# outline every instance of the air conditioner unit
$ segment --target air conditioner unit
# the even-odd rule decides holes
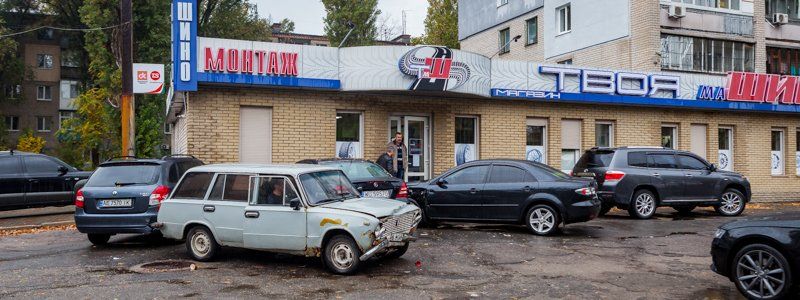
[[[772,23],[777,25],[786,24],[789,22],[788,18],[789,18],[788,14],[782,13],[774,13],[772,17]]]
[[[676,18],[674,19],[682,18],[686,16],[686,7],[682,5],[674,4],[670,4],[668,9],[668,13],[670,18]]]

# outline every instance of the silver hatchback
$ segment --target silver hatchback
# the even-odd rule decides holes
[[[397,258],[404,254],[415,237],[415,230],[421,219],[420,208],[406,202],[391,199],[363,198],[341,170],[309,165],[252,165],[228,164],[196,167],[187,172],[169,197],[161,203],[157,225],[166,238],[185,239],[188,253],[196,260],[205,261],[213,259],[222,245],[317,257],[322,257],[324,264],[333,272],[339,274],[353,274],[362,262],[373,257]]]

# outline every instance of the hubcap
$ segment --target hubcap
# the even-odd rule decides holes
[[[740,208],[742,203],[741,197],[735,193],[729,192],[724,194],[721,198],[722,202],[720,208],[724,212],[727,214],[733,214],[737,212]]]
[[[546,233],[550,231],[555,225],[555,217],[553,213],[549,209],[543,208],[537,208],[531,213],[529,221],[531,226],[536,232],[541,233]]]
[[[210,248],[210,241],[208,235],[202,232],[197,232],[192,236],[191,243],[193,251],[199,256],[203,256],[203,255],[207,254]]]
[[[740,286],[748,294],[756,298],[767,298],[776,296],[783,290],[785,282],[785,276],[784,267],[771,253],[761,250],[754,250],[748,252],[741,257],[737,263],[737,281]]]
[[[635,201],[635,207],[638,213],[643,216],[649,216],[654,212],[655,208],[655,202],[653,197],[650,194],[644,193],[638,196]]]
[[[332,247],[331,254],[331,260],[337,269],[346,269],[350,267],[354,262],[355,257],[353,249],[348,245],[344,243],[338,243]]]

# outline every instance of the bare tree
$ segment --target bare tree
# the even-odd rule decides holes
[[[394,19],[388,14],[380,14],[376,23],[377,35],[377,40],[388,41],[398,36],[401,32],[402,26]]]

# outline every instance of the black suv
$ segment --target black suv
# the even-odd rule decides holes
[[[66,205],[72,205],[75,183],[89,177],[92,172],[83,172],[71,166],[56,158],[41,154],[13,151],[1,151],[0,156],[0,210],[5,210],[34,207]]]
[[[751,196],[750,184],[746,177],[738,173],[718,170],[716,166],[690,152],[654,147],[624,147],[620,148],[593,148],[585,152],[572,171],[573,176],[595,178],[599,186],[598,194],[603,202],[602,215],[614,207],[627,209],[630,215],[644,220],[653,216],[658,206],[670,206],[682,213],[687,213],[699,206],[713,206],[719,214],[726,216],[735,216],[742,213]]]

